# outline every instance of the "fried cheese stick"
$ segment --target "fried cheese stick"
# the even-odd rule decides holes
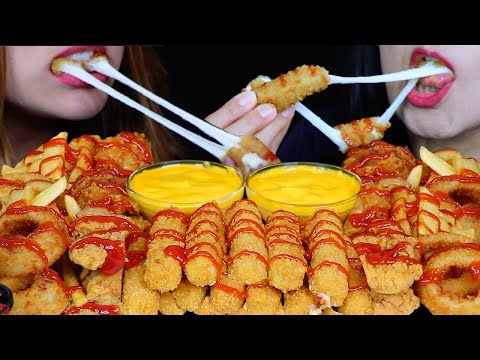
[[[304,223],[304,236],[306,240],[307,254],[307,258],[311,259],[307,275],[310,289],[317,297],[324,298],[326,302],[325,307],[337,307],[342,305],[348,293],[349,287],[349,280],[347,252],[346,246],[349,240],[344,236],[342,228],[342,222],[339,216],[335,213],[329,210],[320,209]]]
[[[227,226],[227,247],[229,250],[228,271],[234,280],[250,285],[263,282],[268,280],[268,251],[266,245],[266,240],[265,229],[260,211],[254,202],[246,199],[242,199],[233,204],[230,208],[226,210],[225,215]]]
[[[317,66],[302,65],[293,70],[281,75],[269,82],[265,82],[263,75],[258,77],[250,83],[251,90],[255,92],[258,104],[270,103],[274,104],[279,112],[280,112],[301,101],[308,96],[324,90],[328,87],[330,79],[328,75],[328,71],[323,67]]]
[[[153,226],[149,229],[150,235],[147,245],[147,255],[145,263],[145,270],[144,279],[146,284],[149,289],[161,291],[161,293],[171,291],[177,288],[181,281],[183,276],[183,269],[185,261],[185,236],[187,231],[188,221],[187,216],[174,207],[169,209],[163,210],[154,215],[151,221]]]
[[[221,274],[226,271],[226,265],[224,258],[226,252],[225,237],[225,224],[222,212],[215,201],[202,206],[191,215],[188,229],[186,237],[186,258],[184,271],[186,276],[190,283],[200,287],[214,285]]]
[[[268,282],[264,282],[248,286],[246,292],[246,298],[244,308],[246,315],[285,315],[282,302],[282,292],[279,290],[268,285]]]
[[[299,289],[284,294],[283,299],[283,307],[286,315],[322,315],[321,304],[318,304],[318,300],[313,293],[309,290],[307,286],[303,286]]]
[[[184,277],[179,285],[175,290],[171,292],[173,298],[177,306],[181,309],[187,312],[195,313],[197,309],[201,306],[207,296],[209,288],[207,286],[203,287],[199,287],[192,284]]]
[[[246,287],[243,283],[233,280],[231,276],[227,274],[222,274],[216,284],[210,288],[209,302],[208,303],[210,311],[214,314],[221,315],[237,315],[241,313],[245,302],[245,293]]]
[[[277,211],[269,216],[266,223],[267,243],[269,258],[269,284],[285,293],[291,291],[300,289],[303,285],[308,266],[305,256],[305,250],[303,246],[299,220],[297,216],[287,211]]]

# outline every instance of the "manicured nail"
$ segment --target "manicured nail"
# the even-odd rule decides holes
[[[253,91],[249,91],[247,90],[238,95],[237,94],[236,100],[239,105],[243,107],[253,106],[256,102],[256,95]]]
[[[294,112],[295,112],[295,108],[292,106],[290,107],[282,112],[281,111],[281,116],[284,117],[289,117],[293,116]]]
[[[264,118],[270,118],[276,114],[276,110],[274,106],[270,104],[262,104],[264,105],[260,105],[257,109],[259,114]]]

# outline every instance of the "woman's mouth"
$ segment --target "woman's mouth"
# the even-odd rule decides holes
[[[71,47],[56,56],[53,60],[59,59],[60,58],[64,59],[68,59],[80,65],[87,62],[96,57],[101,56],[106,56],[105,48],[101,47]],[[90,88],[91,86],[83,81],[69,74],[61,72],[57,73],[53,72],[55,76],[68,86],[78,88]],[[105,83],[109,79],[106,75],[95,72],[91,72],[91,75],[97,79]]]
[[[453,65],[450,62],[437,52],[427,51],[426,49],[418,48],[413,52],[410,64],[411,67],[415,67],[425,61],[435,61],[449,68],[453,74],[444,74],[436,75],[420,79],[415,89],[411,91],[407,98],[410,103],[416,107],[431,108],[438,104],[447,96],[455,78]]]

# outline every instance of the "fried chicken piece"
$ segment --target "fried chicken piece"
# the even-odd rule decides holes
[[[414,293],[413,289],[410,288],[403,292],[391,295],[379,294],[373,291],[372,292],[373,305],[374,309],[373,315],[410,315],[416,311],[421,305],[420,300]]]
[[[132,254],[140,255],[140,261],[131,265],[131,261],[127,262],[127,265],[124,271],[122,297],[122,307],[124,315],[157,315],[160,307],[160,294],[158,291],[149,289],[144,282],[145,264],[145,248],[146,238],[140,238],[128,247],[127,257],[129,259],[128,254]]]
[[[356,250],[362,263],[367,279],[369,287],[375,292],[383,294],[396,294],[404,292],[414,284],[423,274],[423,267],[420,261],[420,254],[416,246],[419,241],[415,238],[398,234],[379,236],[362,235],[352,239]]]
[[[95,169],[109,168],[112,162],[118,167],[128,172],[132,172],[145,166],[152,164],[152,159],[151,146],[150,142],[143,133],[131,132],[123,131],[113,137],[108,137],[99,141],[96,146],[96,150],[94,158],[96,164]]]
[[[112,275],[107,275],[98,270],[96,271],[92,271],[86,279],[82,283],[82,284],[86,290],[88,301],[98,304],[98,305],[121,306],[122,287],[123,271],[120,271]]]

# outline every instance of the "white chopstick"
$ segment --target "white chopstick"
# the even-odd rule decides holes
[[[240,137],[236,136],[205,121],[183,110],[139,85],[127,77],[111,66],[106,57],[97,57],[87,62],[88,70],[99,72],[128,86],[142,94],[146,97],[192,124],[205,133],[218,141],[225,146],[229,148],[236,146],[240,143]]]
[[[100,81],[93,76],[81,67],[80,65],[64,61],[58,66],[57,71],[67,73],[78,78],[88,84],[106,93],[112,97],[137,110],[161,124],[167,128],[190,141],[208,152],[217,158],[222,161],[226,155],[228,149],[221,145],[204,138],[178,125],[143,106]]]
[[[441,66],[434,62],[430,61],[425,64],[417,68],[409,69],[394,73],[371,76],[346,77],[331,75],[329,75],[330,81],[329,85],[336,84],[344,84],[367,83],[380,83],[411,80],[442,74],[452,74],[451,70],[445,66]]]

